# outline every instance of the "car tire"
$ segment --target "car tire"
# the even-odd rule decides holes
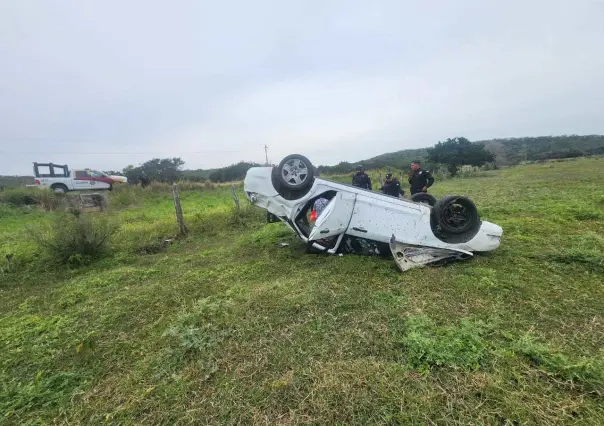
[[[279,177],[281,186],[290,190],[297,191],[302,191],[312,185],[316,170],[313,164],[304,156],[297,154],[292,154],[285,157],[280,163],[278,167]]]
[[[273,168],[272,175],[272,180],[273,186],[280,196],[288,200],[295,200],[304,196],[311,189],[314,179],[317,174],[317,170],[313,164],[304,156],[297,154],[287,155],[280,163],[279,166]],[[305,172],[300,174],[301,169]]]
[[[55,184],[51,186],[51,189],[53,192],[63,194],[68,192],[68,189],[66,185],[62,184]]]
[[[431,206],[435,205],[437,201],[435,197],[432,195],[425,192],[421,192],[414,194],[411,196],[411,200],[418,203],[427,204]]]
[[[446,196],[437,201],[432,209],[431,216],[431,223],[434,234],[443,241],[450,243],[464,243],[470,241],[478,232],[481,226],[481,221],[476,206],[469,198],[461,196]]]

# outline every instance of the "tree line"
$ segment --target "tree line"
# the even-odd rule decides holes
[[[344,161],[332,166],[318,166],[320,174],[340,174],[353,172],[360,163],[368,170],[372,169],[391,168],[400,170],[408,168],[412,161],[420,160],[425,168],[432,169],[444,165],[451,175],[455,175],[463,165],[477,166],[492,165],[493,167],[518,164],[524,161],[536,161],[604,154],[604,136],[600,135],[581,136],[577,135],[552,136],[497,139],[473,142],[464,137],[455,137],[440,141],[430,148],[410,149],[383,154],[363,161],[353,163]],[[226,167],[208,170],[182,170],[185,163],[180,157],[162,159],[156,158],[137,166],[129,165],[121,171],[107,171],[107,173],[126,176],[130,182],[138,182],[143,173],[152,181],[171,183],[179,180],[225,182],[243,180],[249,168],[259,166],[259,163],[242,161]]]
[[[171,183],[181,180],[200,182],[208,181],[215,182],[226,182],[242,180],[249,168],[259,166],[261,164],[241,161],[241,162],[226,167],[210,170],[182,170],[185,163],[180,157],[172,158],[161,159],[155,158],[137,166],[129,165],[121,171],[108,170],[104,172],[108,174],[126,176],[129,182],[134,183],[138,182],[144,177],[154,182]]]

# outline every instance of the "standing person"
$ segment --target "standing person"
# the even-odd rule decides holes
[[[358,187],[365,189],[372,190],[372,186],[370,177],[366,174],[362,165],[357,166],[357,172],[353,176],[352,181],[352,185]]]
[[[412,171],[409,175],[408,181],[410,185],[410,191],[411,195],[422,192],[427,192],[428,188],[432,186],[434,182],[434,179],[430,172],[426,170],[423,170],[420,166],[420,161],[415,161],[411,163],[411,167]]]
[[[384,185],[380,188],[383,193],[390,196],[397,197],[398,199],[399,195],[404,196],[404,191],[401,187],[400,183],[397,179],[392,177],[392,173],[387,173]]]
[[[150,181],[145,171],[142,171],[141,176],[140,174],[139,180],[141,184],[142,188],[144,188],[149,185]]]

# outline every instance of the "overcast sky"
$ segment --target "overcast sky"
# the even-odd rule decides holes
[[[66,163],[73,168],[119,169],[155,157],[182,156],[188,168],[207,168],[227,165],[241,160],[264,161],[263,144],[269,145],[269,159],[274,162],[293,151],[307,155],[315,164],[332,164],[344,160],[353,161],[400,149],[429,146],[447,137],[464,136],[471,140],[530,135],[604,133],[604,3],[599,0],[500,0],[456,0],[410,1],[398,0],[214,1],[202,0],[146,1],[0,0],[0,174],[28,174],[33,161]]]

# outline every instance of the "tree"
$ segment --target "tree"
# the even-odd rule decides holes
[[[476,143],[472,143],[467,139],[463,137],[456,137],[452,139],[450,138],[443,142],[439,142],[432,148],[428,148],[428,161],[435,163],[445,164],[452,175],[456,175],[459,167],[463,165],[481,166],[488,162],[492,162],[496,159],[493,154],[485,150],[484,144]]]
[[[156,181],[161,182],[172,183],[179,179],[182,175],[181,168],[185,163],[181,158],[172,158],[160,159],[156,158],[151,160],[150,160],[137,167],[129,166],[123,170],[123,174],[127,177],[129,182],[137,182],[142,172],[144,172],[151,181]]]
[[[124,171],[105,170],[102,172],[110,176],[124,176],[126,175],[122,172]]]
[[[214,182],[227,182],[232,181],[243,180],[248,170],[252,167],[258,167],[262,165],[255,163],[250,163],[242,161],[241,162],[225,167],[214,170],[209,176],[209,179]]]

